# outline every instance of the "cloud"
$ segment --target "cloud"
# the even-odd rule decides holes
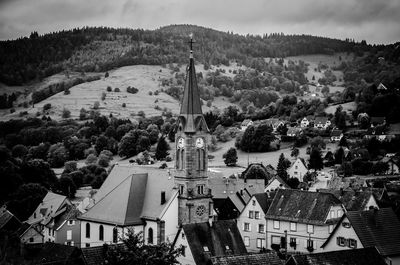
[[[400,11],[400,0],[340,0],[332,1],[310,0],[232,0],[228,1],[216,0],[191,1],[183,0],[118,0],[110,1],[88,0],[65,0],[61,1],[53,0],[0,0],[0,39],[16,38],[36,30],[40,33],[85,26],[104,26],[142,28],[151,29],[170,24],[194,24],[213,28],[224,31],[232,31],[243,34],[259,34],[275,32],[282,32],[290,34],[312,34],[340,38],[352,37],[358,40],[365,39],[369,42],[378,43],[386,43],[398,41],[400,36],[398,15]]]

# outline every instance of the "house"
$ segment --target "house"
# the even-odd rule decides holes
[[[338,129],[333,129],[331,133],[331,142],[338,142],[342,139],[343,135],[343,131]]]
[[[260,123],[266,124],[272,127],[274,133],[275,131],[276,133],[277,129],[281,126],[284,126],[285,124],[285,122],[279,119],[275,118],[270,118],[265,120],[264,120]]]
[[[35,244],[44,243],[44,236],[41,230],[39,230],[39,226],[37,226],[33,224],[28,224],[25,221],[17,231],[17,233],[20,239],[20,242],[24,244]]]
[[[388,165],[388,168],[385,173],[384,171],[383,174],[391,175],[395,174],[399,174],[400,170],[399,171],[399,166],[400,162],[398,157],[389,157],[385,156],[379,161]]]
[[[382,83],[380,83],[377,88],[378,91],[386,91],[389,89]]]
[[[0,231],[16,231],[21,225],[21,224],[20,220],[9,211],[7,210],[6,205],[3,205],[0,209]]]
[[[181,226],[173,242],[173,246],[184,246],[184,254],[176,259],[182,264],[208,265],[212,257],[235,255],[243,255],[247,254],[246,248],[234,220],[223,220],[213,221],[208,222],[185,224]]]
[[[210,265],[266,265],[282,265],[282,261],[274,251],[270,251],[272,252],[260,253],[253,253],[242,255],[233,255],[225,256],[213,257],[212,256]]]
[[[319,129],[327,129],[331,124],[330,120],[326,117],[316,117],[314,123],[314,128]]]
[[[278,175],[276,175],[271,178],[266,186],[265,185],[264,192],[270,192],[279,189],[286,189],[290,188],[286,183],[286,182],[281,179]]]
[[[308,172],[308,169],[303,158],[297,158],[295,161],[287,171],[290,178],[296,178],[301,182],[303,182],[304,175]]]
[[[347,211],[362,211],[370,209],[370,207],[379,208],[377,201],[372,191],[364,190],[359,190],[355,191],[351,189],[345,189],[347,190],[341,189],[340,190],[334,189],[322,189],[318,192],[325,192],[330,193],[340,200]]]
[[[342,204],[334,195],[328,193],[312,192],[299,190],[283,189],[278,189],[276,194],[266,214],[266,246],[268,249],[283,248],[287,248],[289,252],[298,252],[302,253],[315,252],[322,252],[321,247],[329,236],[338,220],[342,215],[344,211]]]
[[[81,230],[80,232],[81,227],[80,220],[77,218],[83,213],[78,210],[72,206],[69,211],[64,213],[64,215],[57,219],[55,223],[55,228],[56,232],[55,243],[68,245],[73,246],[81,246]]]
[[[67,210],[72,204],[66,196],[60,195],[49,191],[30,217],[28,219],[26,222],[31,225],[36,226],[36,228],[44,237],[44,242],[55,242],[55,220]]]
[[[178,221],[177,217],[178,207],[178,189],[174,188],[175,184],[173,179],[164,171],[156,169],[146,169],[147,173],[136,173],[141,171],[140,167],[136,168],[132,165],[115,165],[109,176],[103,184],[98,193],[97,200],[94,206],[85,213],[78,217],[80,221],[81,247],[85,247],[100,246],[106,243],[119,243],[129,228],[134,228],[136,232],[142,232],[146,244],[154,244],[163,242],[168,239],[172,241],[177,231]]]
[[[253,121],[249,119],[245,119],[241,124],[241,131],[245,131],[249,126],[253,125]]]
[[[290,137],[295,137],[302,134],[303,132],[302,128],[294,127],[289,127],[287,132],[287,136]]]
[[[241,174],[241,178],[246,180],[247,181],[251,179],[262,180],[264,181],[264,186],[266,185],[273,176],[276,171],[270,166],[265,166],[261,163],[251,163]]]
[[[371,127],[374,127],[386,124],[386,122],[385,117],[377,116],[372,116],[370,119]]]
[[[265,215],[274,197],[275,192],[269,193],[258,193],[253,195],[243,210],[240,214],[237,220],[237,225],[242,237],[247,250],[247,251],[252,252],[259,252],[264,249],[266,249],[266,242],[265,238],[266,228],[266,224]]]
[[[325,251],[338,251],[342,250],[363,248],[376,247],[378,251],[386,260],[387,264],[400,264],[400,222],[391,208],[383,208],[379,209],[372,209],[360,212],[358,211],[349,211],[345,213],[337,224],[329,237],[321,247]]]
[[[313,265],[318,264],[341,265],[345,264],[358,265],[387,265],[385,261],[379,253],[376,248],[372,247],[371,248],[361,249],[353,249],[337,251],[325,252],[321,253],[305,254],[298,254],[291,256],[285,264],[286,265]]]
[[[310,126],[312,122],[313,123],[314,122],[314,118],[312,116],[309,116],[305,117],[301,120],[300,125],[301,128],[305,128]]]

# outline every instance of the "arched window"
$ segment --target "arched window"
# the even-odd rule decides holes
[[[86,223],[86,238],[90,238],[90,223]]]
[[[180,160],[180,150],[178,149],[176,153],[176,168],[179,169],[180,169],[180,163],[181,165]]]
[[[148,244],[153,244],[153,230],[154,229],[150,228],[148,230]]]
[[[181,149],[177,151],[177,168],[181,170],[185,169],[184,168],[184,162],[185,158],[184,149]]]
[[[118,231],[117,227],[114,227],[113,230],[113,243],[117,243],[118,239]]]
[[[205,153],[204,149],[197,149],[197,170],[204,170],[205,168]]]
[[[99,227],[99,240],[103,241],[104,239],[104,228],[101,224]]]

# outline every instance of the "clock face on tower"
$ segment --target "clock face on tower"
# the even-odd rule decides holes
[[[178,144],[178,148],[183,148],[184,146],[184,138],[180,138],[179,137],[178,142],[177,146]]]
[[[197,207],[196,210],[196,214],[199,216],[201,216],[205,213],[206,209],[204,205],[201,205]]]
[[[196,141],[196,146],[197,148],[201,148],[204,147],[204,142],[203,138],[197,138]]]

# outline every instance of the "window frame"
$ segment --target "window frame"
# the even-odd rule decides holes
[[[265,225],[263,224],[258,224],[258,231],[259,233],[263,233],[264,235],[265,231]]]
[[[273,220],[273,229],[279,230],[280,228],[280,221],[278,220]]]
[[[254,211],[254,218],[259,220],[260,219],[262,218],[259,216],[261,216],[259,211]]]
[[[297,223],[295,222],[290,222],[290,231],[292,231],[296,232],[297,230]],[[294,229],[293,227],[294,225]]]
[[[256,247],[260,249],[265,248],[265,238],[257,238],[256,241]]]
[[[243,225],[243,231],[250,232],[251,231],[251,227],[250,223],[246,222],[244,222]]]
[[[99,239],[100,241],[104,241],[104,229],[103,225],[100,225],[99,228]]]
[[[72,230],[67,230],[66,233],[66,239],[68,240],[72,240]]]
[[[249,236],[245,236],[243,237],[244,245],[247,247],[251,246],[250,245],[250,237]]]
[[[314,233],[314,225],[307,224],[307,233],[312,234]]]
[[[254,219],[254,211],[250,210],[248,212],[248,218],[250,219]]]

